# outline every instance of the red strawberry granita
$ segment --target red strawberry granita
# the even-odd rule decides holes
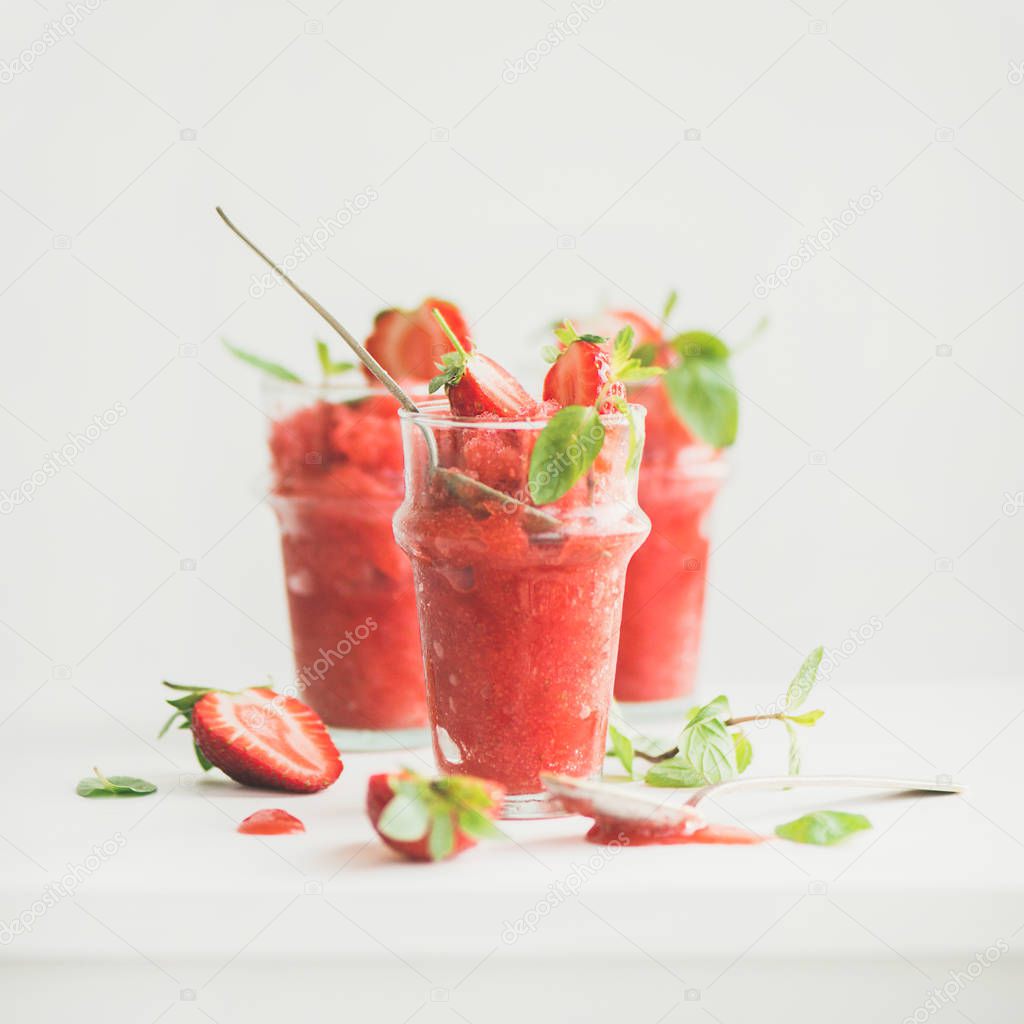
[[[401,745],[423,738],[407,730],[422,730],[427,721],[412,572],[393,536],[391,522],[403,496],[401,436],[395,399],[358,381],[351,385],[319,387],[277,382],[270,385],[273,418],[269,440],[273,475],[271,502],[279,521],[297,676],[297,696],[314,708],[330,727],[361,734],[338,737],[350,747]]]
[[[643,703],[678,699],[694,691],[698,665],[709,547],[707,520],[727,470],[720,453],[695,439],[673,410],[660,381],[629,388],[630,400],[646,406],[646,439],[639,484],[639,502],[652,523],[650,536],[631,561],[626,585],[615,689],[616,700]]]
[[[395,536],[411,558],[415,580],[434,750],[442,772],[490,778],[507,789],[505,817],[538,816],[547,807],[539,776],[547,770],[582,778],[600,773],[604,756],[626,566],[648,531],[648,522],[636,504],[636,466],[627,469],[629,434],[625,416],[604,416],[605,441],[592,467],[560,498],[539,508],[528,503],[530,458],[540,432],[550,421],[550,409],[535,405],[518,420],[488,413],[471,419],[454,417],[445,403],[431,403],[418,413],[401,413],[406,465],[406,498],[395,519]],[[643,411],[635,412],[641,441]]]

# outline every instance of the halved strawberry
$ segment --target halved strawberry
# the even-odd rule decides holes
[[[441,310],[435,308],[434,316],[455,350],[443,354],[437,367],[442,371],[430,380],[429,391],[433,393],[444,386],[453,414],[462,417],[492,415],[504,418],[517,418],[530,415],[535,411],[537,404],[514,376],[493,360],[477,351],[467,350],[458,336],[451,328]]]
[[[438,308],[466,351],[471,351],[473,347],[468,327],[458,307],[447,301],[428,298],[416,310],[388,309],[378,314],[372,332],[365,342],[365,347],[394,378],[429,381],[436,372],[436,367],[444,354],[453,351],[454,347],[432,315],[432,309]]]
[[[614,399],[625,400],[626,386],[614,378],[611,360],[605,347],[605,339],[592,335],[585,335],[574,338],[561,348],[545,378],[543,389],[543,400],[554,401],[563,407],[571,405],[591,406],[603,395],[602,403],[598,411],[603,414],[613,412],[618,407]]]
[[[449,776],[430,780],[406,769],[396,773],[372,775],[369,780],[367,792],[367,813],[374,828],[384,843],[406,858],[421,861],[433,861],[451,858],[476,845],[479,838],[501,838],[502,834],[491,820],[500,812],[505,792],[504,788],[490,781],[470,776]]]
[[[164,683],[172,689],[185,691],[186,695],[167,702],[177,710],[161,731],[161,737],[179,716],[183,719],[180,728],[191,729],[198,758],[205,771],[214,766],[241,784],[298,792],[314,792],[330,786],[342,772],[343,764],[324,723],[313,710],[293,697],[277,694],[269,688],[252,688],[234,692]]]

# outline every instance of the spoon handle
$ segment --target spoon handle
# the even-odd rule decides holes
[[[709,795],[742,790],[805,788],[854,788],[883,790],[893,792],[910,792],[960,794],[966,791],[965,786],[951,782],[941,782],[930,780],[832,775],[820,776],[783,776],[736,779],[706,786],[696,790],[687,802],[688,806],[695,807]]]

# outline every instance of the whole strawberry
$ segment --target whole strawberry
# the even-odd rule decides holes
[[[373,775],[369,780],[367,792],[367,813],[374,828],[384,843],[406,858],[421,861],[436,861],[451,858],[476,845],[479,838],[501,838],[502,834],[492,821],[500,813],[505,791],[496,783],[470,776],[452,776],[430,779],[407,770],[395,773]]]
[[[171,690],[184,691],[185,695],[166,702],[176,710],[160,732],[162,737],[180,716],[182,729],[191,729],[197,757],[204,771],[216,766],[234,780],[245,785],[297,792],[315,792],[332,784],[342,772],[343,764],[324,723],[313,710],[293,697],[280,695],[268,688],[251,688],[235,692],[165,683]]]

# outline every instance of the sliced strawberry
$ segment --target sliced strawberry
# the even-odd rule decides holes
[[[501,808],[505,792],[504,788],[490,781],[468,776],[449,776],[431,780],[404,769],[399,773],[373,775],[369,780],[367,792],[367,813],[374,828],[384,843],[406,858],[421,861],[434,861],[452,858],[477,844],[478,838],[496,838],[502,835],[493,823]]]
[[[323,722],[313,710],[293,697],[276,694],[268,688],[254,688],[233,692],[196,687],[170,687],[186,691],[187,695],[168,702],[177,710],[160,734],[165,733],[178,716],[184,718],[180,728],[191,728],[198,757],[205,770],[213,765],[241,784],[298,792],[314,792],[330,786],[341,774],[343,766],[337,750]]]
[[[428,381],[435,375],[437,365],[444,354],[453,351],[454,347],[431,313],[434,308],[438,308],[466,351],[471,351],[473,347],[467,324],[458,307],[447,301],[427,298],[416,310],[387,309],[378,314],[372,331],[364,346],[393,377],[409,380]]]
[[[613,412],[617,407],[615,399],[625,399],[626,389],[622,382],[614,379],[611,360],[604,346],[604,339],[588,335],[572,340],[562,348],[545,378],[543,390],[543,400],[556,402],[561,406],[576,405],[593,406],[601,394],[605,395],[598,412],[603,414]]]
[[[496,416],[502,418],[518,418],[531,415],[536,409],[537,404],[514,376],[493,360],[479,352],[466,349],[447,321],[443,311],[437,309],[433,312],[438,324],[446,334],[454,350],[442,355],[437,367],[441,372],[431,379],[429,387],[431,393],[444,386],[453,413],[459,417]]]

